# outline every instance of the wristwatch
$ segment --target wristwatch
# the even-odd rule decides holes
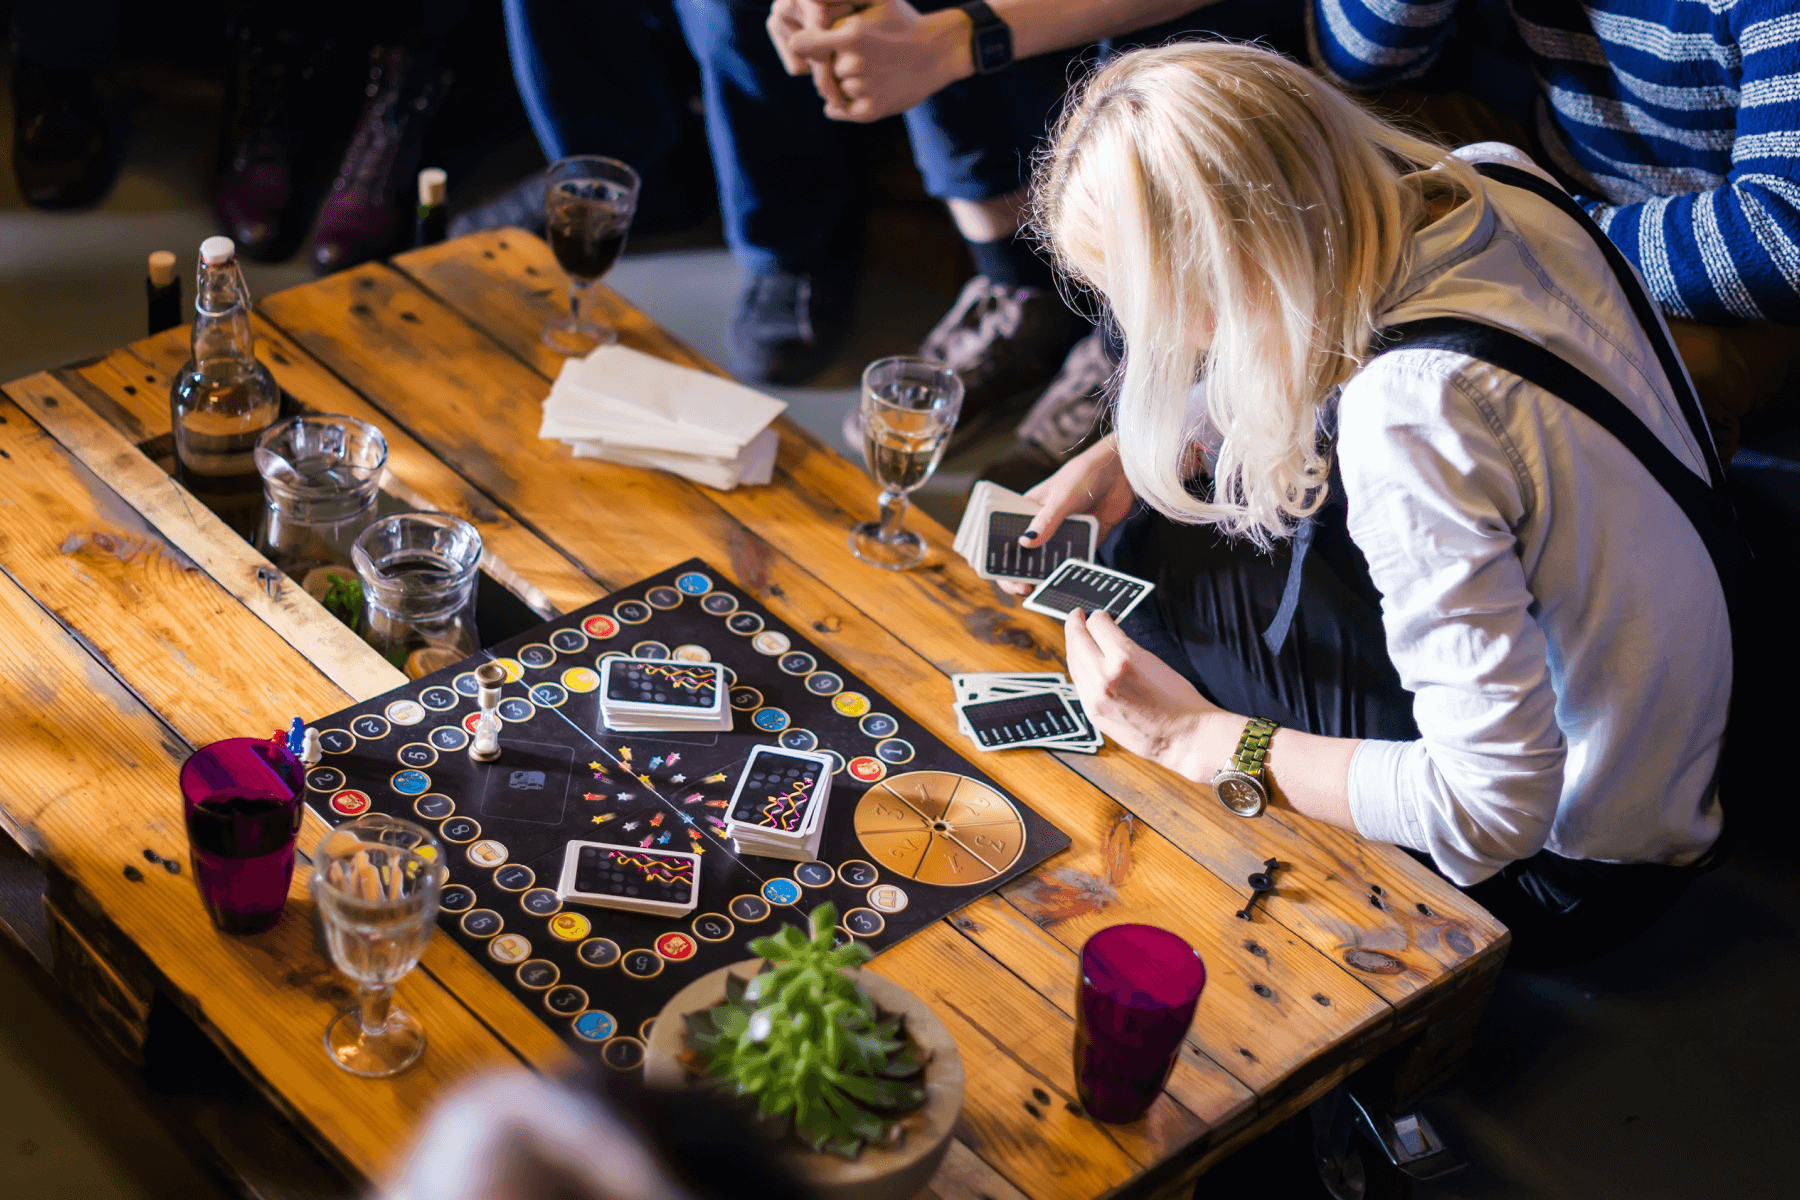
[[[994,74],[1004,69],[1013,62],[1013,43],[1010,29],[984,0],[971,0],[958,6],[972,20],[971,52],[976,71],[980,74]]]
[[[1265,779],[1265,765],[1270,744],[1279,727],[1274,722],[1259,718],[1251,718],[1248,723],[1228,766],[1217,773],[1211,781],[1217,797],[1230,812],[1243,817],[1255,817],[1261,815],[1267,804],[1267,789]]]

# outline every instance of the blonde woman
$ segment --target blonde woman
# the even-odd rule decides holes
[[[1449,153],[1388,126],[1302,67],[1254,47],[1192,43],[1130,53],[1097,74],[1061,122],[1034,180],[1037,225],[1068,278],[1104,296],[1126,343],[1113,434],[1035,489],[1044,506],[1026,541],[1085,510],[1111,531],[1102,560],[1158,585],[1123,629],[1103,614],[1069,616],[1068,666],[1088,711],[1112,741],[1202,784],[1239,815],[1258,815],[1265,801],[1413,850],[1514,928],[1516,962],[1567,962],[1625,940],[1667,907],[1703,865],[1723,826],[1715,785],[1733,670],[1725,587],[1732,545],[1715,452],[1661,322],[1635,277],[1566,197],[1517,150],[1491,143]]]

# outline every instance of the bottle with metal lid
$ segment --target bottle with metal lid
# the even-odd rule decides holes
[[[191,359],[171,384],[171,411],[177,479],[242,536],[252,537],[262,508],[262,482],[253,456],[258,438],[279,416],[280,392],[271,374],[255,357],[250,318],[251,300],[230,238],[215,236],[202,241],[196,289]]]

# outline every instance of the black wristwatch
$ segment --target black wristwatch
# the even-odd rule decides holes
[[[1013,45],[1010,29],[984,0],[970,0],[958,6],[970,17],[973,24],[971,39],[971,52],[976,71],[980,74],[994,74],[1004,69],[1013,62]]]

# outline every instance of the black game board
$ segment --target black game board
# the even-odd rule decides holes
[[[1033,867],[1069,844],[1064,835],[783,623],[696,558],[406,686],[317,721],[325,759],[308,774],[308,800],[334,825],[373,809],[414,820],[435,830],[450,860],[440,925],[581,1053],[624,1071],[640,1066],[649,1023],[674,991],[706,972],[750,956],[747,944],[829,900],[837,903],[843,937],[855,936],[877,952]],[[757,743],[829,752],[838,760],[818,863],[735,856],[721,826],[738,774]],[[732,686],[733,733],[615,734],[600,727],[598,662],[612,654],[723,663]],[[566,844],[577,839],[700,853],[700,899],[692,916],[671,919],[563,902],[556,892]],[[465,753],[478,711],[473,667],[490,657],[507,667],[500,761],[479,765]]]

